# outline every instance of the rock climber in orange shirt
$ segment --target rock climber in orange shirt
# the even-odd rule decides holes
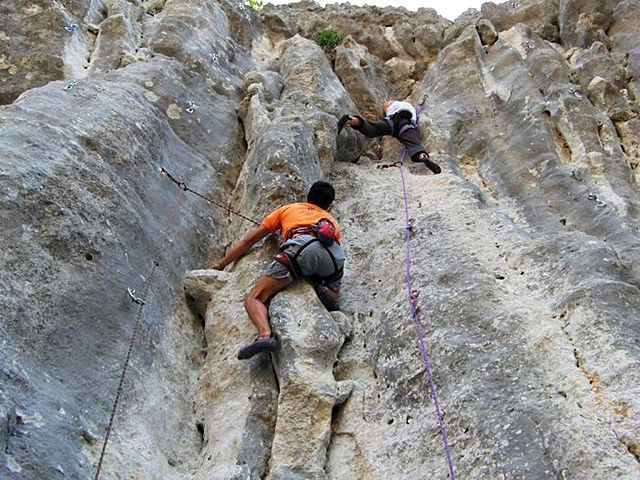
[[[336,309],[345,258],[345,254],[340,242],[340,228],[334,217],[327,211],[335,198],[335,191],[331,184],[319,180],[312,185],[307,195],[307,201],[285,205],[272,212],[262,221],[261,225],[232,247],[224,257],[210,268],[221,270],[244,255],[252,246],[269,234],[280,232],[280,237],[283,241],[279,252],[267,268],[265,273],[246,297],[244,303],[248,315],[258,332],[258,337],[254,342],[241,349],[238,354],[238,359],[247,359],[263,351],[274,351],[277,347],[277,341],[272,333],[268,313],[268,304],[271,298],[298,278],[305,278],[313,283],[322,302],[330,309]]]

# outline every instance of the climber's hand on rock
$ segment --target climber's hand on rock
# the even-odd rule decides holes
[[[217,262],[209,266],[209,269],[218,270],[224,270],[225,266],[221,262]]]
[[[361,125],[361,120],[357,117],[350,116],[348,120],[347,121],[347,125],[351,127],[356,127]]]

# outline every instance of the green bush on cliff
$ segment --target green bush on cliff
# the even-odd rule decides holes
[[[325,29],[317,33],[314,38],[315,42],[326,52],[331,52],[335,47],[341,43],[344,37],[332,29]]]
[[[263,7],[263,1],[261,0],[247,0],[247,5],[252,9],[256,11],[258,11],[262,9]]]

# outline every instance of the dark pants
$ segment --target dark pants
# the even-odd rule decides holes
[[[357,117],[362,121],[361,125],[353,128],[369,138],[373,138],[388,135],[395,137],[406,147],[411,160],[416,161],[420,153],[427,153],[425,149],[422,145],[420,136],[416,128],[412,126],[403,130],[403,126],[411,125],[411,120],[402,115],[403,112],[399,112],[391,117],[392,125],[384,118],[374,122],[370,122],[361,117]]]

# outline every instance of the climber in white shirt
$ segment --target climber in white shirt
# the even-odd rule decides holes
[[[422,143],[417,127],[417,115],[413,106],[409,102],[388,100],[383,103],[383,118],[371,123],[359,115],[352,116],[346,115],[341,118],[338,124],[338,134],[345,125],[353,128],[367,137],[372,138],[386,135],[390,135],[396,138],[405,146],[412,161],[423,163],[435,174],[439,174],[442,170],[436,163],[432,161]]]

